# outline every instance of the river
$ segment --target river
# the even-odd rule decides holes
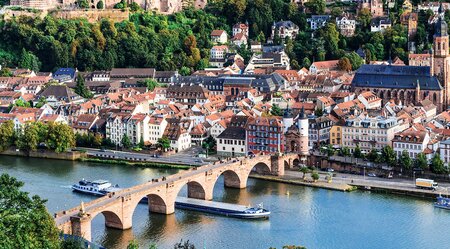
[[[199,248],[268,249],[270,247],[280,248],[284,245],[291,244],[302,245],[308,248],[343,248],[347,249],[374,248],[450,248],[450,211],[435,209],[430,200],[426,200],[365,192],[346,193],[271,182],[249,178],[247,188],[243,190],[223,188],[223,179],[220,178],[214,189],[214,200],[233,203],[257,205],[261,203],[272,212],[270,219],[255,221],[234,219],[220,216],[202,214],[190,211],[176,210],[174,215],[149,214],[146,205],[138,205],[133,216],[133,228],[126,231],[105,228],[103,215],[98,215],[92,222],[92,237],[94,242],[112,249],[126,248],[127,242],[134,238],[145,248],[152,243],[158,244],[158,248],[170,248],[181,239],[191,241]],[[123,187],[129,187],[163,175],[174,174],[177,170],[145,168],[128,166],[40,159],[20,158],[0,156],[0,172],[12,175],[25,183],[24,190],[48,200],[47,207],[51,213],[77,205],[82,201],[90,201],[93,197],[73,193],[69,186],[82,178],[95,179],[106,179]]]

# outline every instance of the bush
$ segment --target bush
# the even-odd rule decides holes
[[[311,178],[312,177],[314,181],[316,181],[320,178],[318,173],[316,172],[315,172],[311,174]]]

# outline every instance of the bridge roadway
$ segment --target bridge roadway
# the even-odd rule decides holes
[[[175,200],[179,192],[183,186],[187,185],[188,197],[197,199],[210,200],[213,198],[213,191],[215,183],[220,176],[224,174],[224,183],[226,187],[239,188],[245,188],[249,174],[253,171],[257,173],[276,175],[280,176],[284,174],[285,168],[292,168],[299,159],[299,155],[295,154],[273,155],[265,155],[261,154],[253,157],[242,157],[230,159],[221,162],[217,162],[204,166],[194,168],[172,175],[152,180],[148,182],[116,192],[109,193],[105,196],[84,204],[83,213],[81,205],[68,210],[55,213],[54,218],[56,224],[64,233],[82,236],[89,241],[91,234],[90,228],[91,226],[90,221],[101,212],[105,217],[105,225],[114,228],[124,230],[132,227],[132,215],[138,203],[146,196],[149,198],[149,211],[158,213],[169,214],[174,213]]]

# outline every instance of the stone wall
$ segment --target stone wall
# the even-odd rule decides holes
[[[77,151],[69,152],[57,153],[52,151],[42,150],[34,151],[27,153],[24,151],[10,149],[0,153],[1,155],[18,156],[28,157],[41,158],[55,159],[64,160],[69,160],[73,161],[86,156],[86,154],[82,152]]]
[[[104,18],[107,18],[115,22],[120,22],[126,20],[128,20],[129,16],[129,11],[127,10],[124,11],[115,9],[108,9],[104,10],[64,10],[56,12],[53,15],[56,17],[66,19],[73,19],[84,18],[91,22],[95,22],[99,21]]]
[[[25,9],[21,10],[15,10],[7,9],[4,11],[3,18],[6,21],[11,19],[15,17],[24,16],[28,16],[32,18],[36,18],[41,17],[39,18],[44,18],[47,13],[47,11],[34,11]]]

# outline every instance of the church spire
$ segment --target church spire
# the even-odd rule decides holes
[[[439,17],[435,27],[435,32],[434,36],[437,37],[448,36],[448,26],[444,18],[444,11],[443,6],[441,1],[439,9]]]

